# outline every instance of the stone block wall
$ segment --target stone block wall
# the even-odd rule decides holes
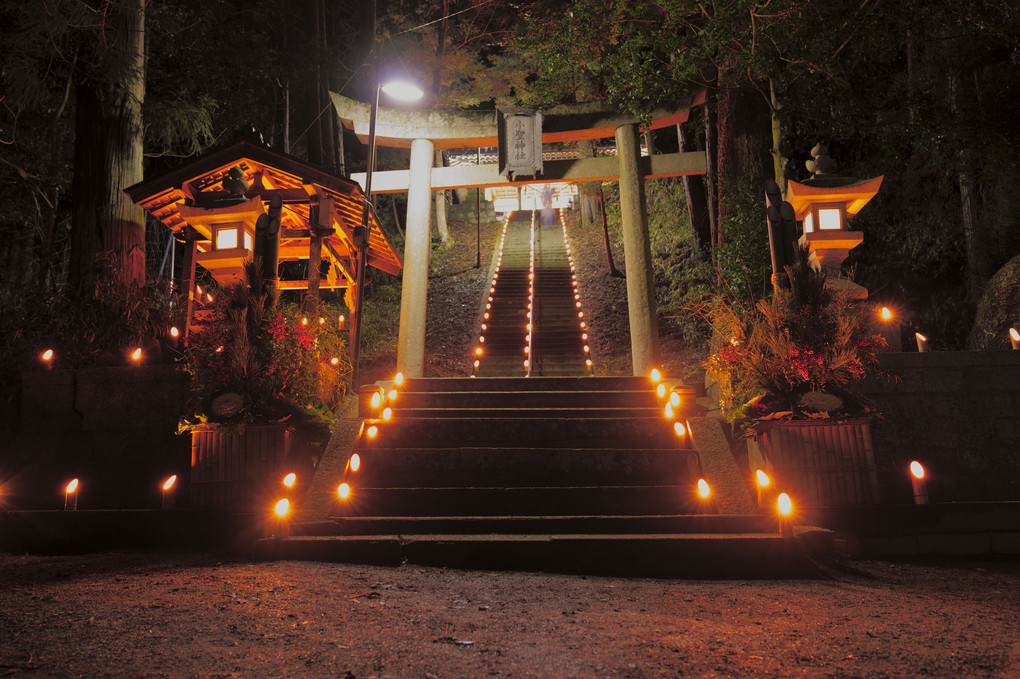
[[[186,487],[190,463],[190,436],[176,436],[177,423],[187,404],[188,376],[171,365],[144,365],[26,372],[22,375],[19,414],[15,433],[0,442],[0,474],[6,475],[7,507],[27,509],[58,509],[62,504],[61,488],[69,478],[81,478],[80,509],[158,508],[161,495],[159,486],[169,474],[178,474],[182,489]]]
[[[871,380],[862,391],[875,401],[884,418],[874,422],[872,429],[876,460],[879,469],[882,502],[894,504],[913,502],[913,497],[907,467],[912,459],[920,461],[928,471],[928,487],[931,502],[953,502],[999,500],[1020,500],[1020,351],[890,353],[882,356],[882,366],[895,380]]]

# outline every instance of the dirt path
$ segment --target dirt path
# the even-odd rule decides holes
[[[858,563],[824,581],[715,582],[594,578],[538,574],[469,572],[411,567],[397,569],[332,564],[217,562],[216,558],[105,554],[67,557],[0,556],[0,677],[245,677],[260,676],[355,677],[726,677],[1018,677],[1020,668],[1020,561],[970,563],[953,566]]]

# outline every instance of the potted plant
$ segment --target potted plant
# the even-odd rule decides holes
[[[317,314],[304,314],[296,305],[281,303],[274,288],[265,284],[258,265],[249,261],[245,267],[246,281],[214,295],[201,329],[191,334],[183,351],[183,365],[191,377],[191,403],[180,429],[192,435],[191,497],[193,504],[208,506],[248,506],[261,500],[267,485],[275,482],[285,466],[290,470],[310,472],[319,458],[316,449],[327,441],[334,410],[346,395],[350,365],[346,357],[346,343],[340,332],[339,314],[321,308]]]
[[[849,293],[826,283],[825,273],[810,268],[806,249],[797,251],[797,259],[771,297],[743,304],[727,287],[706,298],[700,312],[714,332],[704,369],[718,390],[720,406],[731,422],[742,427],[748,437],[748,465],[773,471],[783,485],[797,494],[804,505],[877,503],[877,479],[871,441],[869,420],[877,414],[870,402],[853,391],[855,383],[877,369],[877,353],[886,347],[884,339],[874,330],[866,313]]]

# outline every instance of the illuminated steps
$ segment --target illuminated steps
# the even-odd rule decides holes
[[[407,563],[469,568],[521,569],[648,576],[761,577],[804,575],[811,566],[801,550],[801,540],[781,539],[774,517],[725,513],[695,496],[696,481],[704,472],[689,439],[677,437],[647,379],[627,377],[424,378],[407,380],[387,403],[371,408],[372,390],[362,390],[361,415],[379,429],[375,438],[362,437],[355,447],[361,465],[356,473],[345,475],[353,490],[347,502],[333,504],[334,515],[328,520],[293,525],[290,538],[261,542],[262,556],[396,565]],[[692,391],[681,388],[680,420],[697,412]],[[391,408],[390,420],[380,419],[383,405]]]

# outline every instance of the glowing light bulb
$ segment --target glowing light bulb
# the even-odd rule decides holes
[[[888,321],[892,319],[893,315],[891,310],[887,307],[883,306],[880,311],[880,316],[883,321]]]
[[[657,383],[661,381],[662,377],[661,373],[658,368],[653,368],[650,374],[650,378],[653,383]]]
[[[297,476],[295,472],[291,472],[286,475],[283,479],[282,484],[286,487],[291,488],[295,485]]]
[[[339,485],[337,490],[339,498],[343,500],[347,500],[350,496],[351,492],[350,484],[344,482]]]
[[[290,503],[288,499],[285,498],[280,500],[275,504],[274,509],[275,514],[279,517],[282,518],[286,517],[290,511]]]
[[[685,436],[686,432],[686,428],[683,423],[679,422],[675,422],[673,427],[675,432],[677,436],[681,437]]]
[[[755,473],[756,477],[757,484],[762,488],[768,487],[771,483],[771,481],[767,474],[762,469],[757,469]]]
[[[361,459],[359,453],[353,453],[349,461],[349,467],[352,472],[356,472],[360,469],[361,463]]]

